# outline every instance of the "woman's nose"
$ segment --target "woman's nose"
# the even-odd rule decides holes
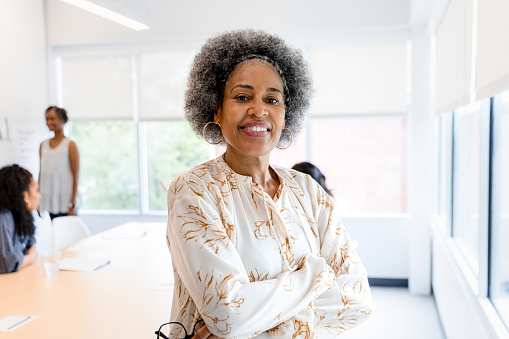
[[[262,99],[256,99],[252,101],[252,105],[250,106],[248,110],[248,114],[254,115],[258,117],[261,117],[268,114],[268,111],[266,106]]]

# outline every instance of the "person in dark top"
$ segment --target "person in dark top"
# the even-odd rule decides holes
[[[333,196],[331,192],[326,185],[325,181],[325,177],[323,173],[314,165],[308,162],[302,162],[294,165],[292,168],[293,169],[303,173],[305,173],[311,176],[326,192],[328,194],[332,197]]]
[[[7,273],[14,272],[36,261],[38,253],[35,247],[35,229],[32,211],[37,210],[41,196],[38,190],[39,186],[29,171],[17,165],[10,165],[0,169],[0,273]]]

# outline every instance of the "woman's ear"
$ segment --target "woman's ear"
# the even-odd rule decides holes
[[[30,196],[28,191],[24,191],[23,194],[23,198],[26,203],[29,204],[30,200]]]

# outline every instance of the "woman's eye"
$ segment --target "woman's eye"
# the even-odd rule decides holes
[[[275,104],[279,103],[279,100],[275,98],[274,98],[270,97],[272,98],[268,98],[267,97],[266,102],[271,104]]]
[[[236,98],[237,100],[242,101],[247,101],[250,99],[247,96],[243,95],[237,95]]]

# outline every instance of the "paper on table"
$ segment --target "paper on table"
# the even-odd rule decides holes
[[[83,271],[93,271],[98,269],[110,263],[110,260],[104,259],[80,258],[62,258],[59,265],[60,270]]]
[[[22,326],[39,317],[40,316],[34,315],[8,315],[0,320],[0,332],[12,332]]]
[[[74,245],[70,246],[72,247],[67,248],[67,251],[76,252],[97,252],[101,251],[110,250],[112,246],[106,243],[95,242],[87,241],[89,242],[80,241]],[[88,237],[84,240],[89,239]]]

